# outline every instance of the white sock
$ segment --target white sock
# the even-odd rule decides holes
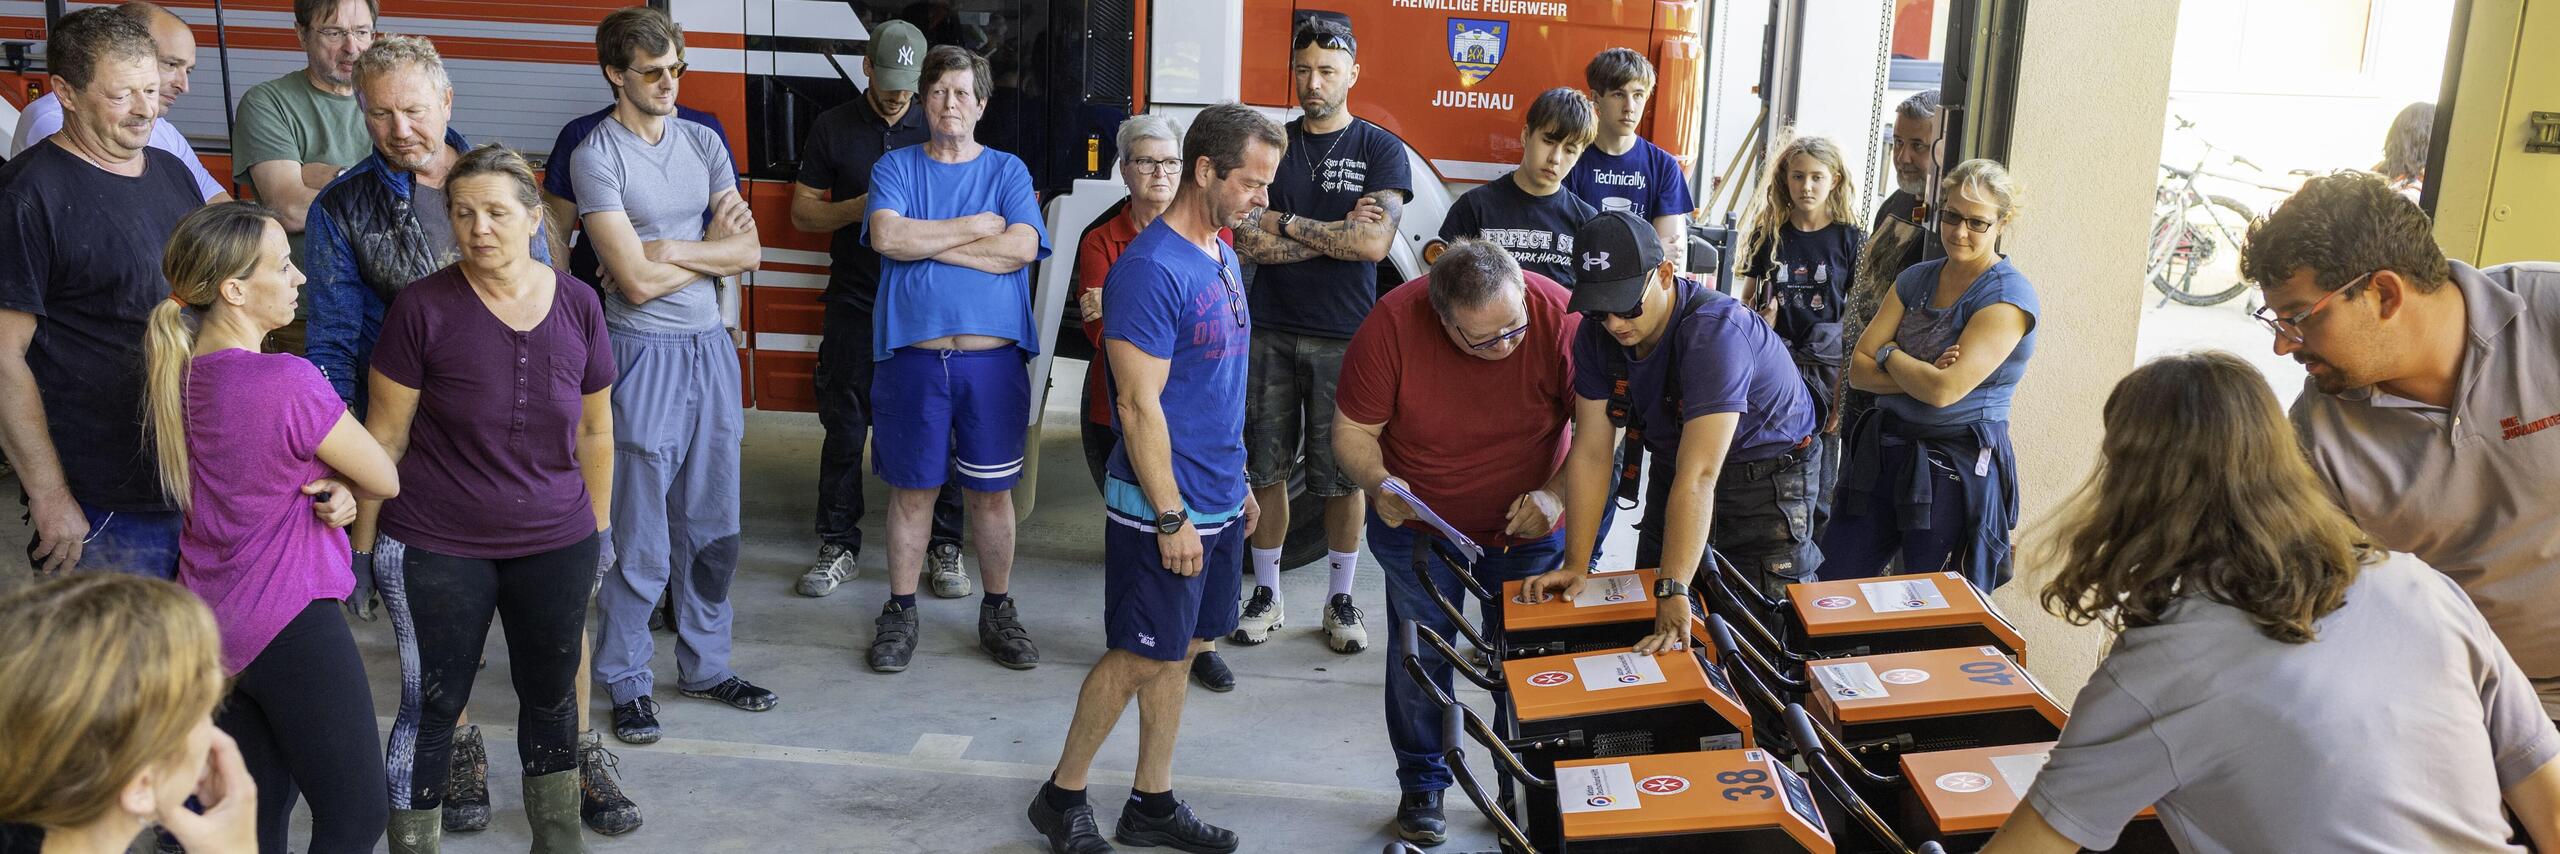
[[[1281,548],[1249,548],[1256,584],[1273,589],[1276,598],[1280,587],[1280,572]]]
[[[1327,556],[1330,573],[1330,591],[1329,596],[1346,595],[1350,593],[1356,573],[1358,558],[1357,552],[1338,552],[1329,550]]]

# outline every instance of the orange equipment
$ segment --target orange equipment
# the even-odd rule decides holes
[[[1978,850],[2018,806],[2054,745],[2051,741],[1907,754],[1901,757],[1902,776],[1910,783],[1902,799],[1902,825],[1916,836],[1939,840],[1948,850],[1961,852]],[[2154,809],[2145,809],[2126,827],[2113,851],[2122,854],[2174,851]]]
[[[1955,647],[1992,646],[2024,662],[2026,641],[1988,599],[1956,573],[1946,572],[1789,585],[1786,612],[1793,647],[1812,657],[1827,658]]]

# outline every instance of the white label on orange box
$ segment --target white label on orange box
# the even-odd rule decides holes
[[[1880,676],[1882,681],[1894,684],[1908,685],[1921,683],[1926,681],[1931,677],[1926,671],[1914,668],[1899,668],[1885,671]]]
[[[1615,653],[1575,658],[1573,662],[1587,691],[1595,691],[1663,683],[1666,679],[1660,665],[1653,657],[1631,653]]]
[[[1952,793],[1970,793],[1983,791],[1989,788],[1991,781],[1987,776],[1973,772],[1953,772],[1937,777],[1935,783],[1938,788]]]
[[[1639,790],[1627,763],[1557,769],[1558,800],[1561,812],[1570,813],[1633,810],[1641,807]]]
[[[1870,664],[1863,662],[1851,662],[1842,664],[1818,665],[1812,668],[1817,679],[1829,695],[1838,700],[1865,700],[1882,698],[1891,696]]]
[[[2017,798],[2023,800],[2032,783],[2049,760],[2049,752],[1993,757],[1991,762],[1999,776]]]
[[[1640,579],[1630,572],[1605,575],[1596,575],[1588,578],[1582,590],[1573,597],[1573,607],[1580,608],[1615,605],[1630,601],[1641,601],[1645,595]]]
[[[1916,578],[1863,583],[1859,586],[1872,611],[1879,613],[1888,613],[1949,608],[1948,603],[1932,579],[1922,577]]]

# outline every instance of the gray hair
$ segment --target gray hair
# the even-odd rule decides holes
[[[1140,114],[1129,118],[1120,125],[1116,135],[1115,144],[1124,160],[1137,143],[1152,139],[1171,143],[1177,150],[1181,147],[1183,130],[1180,125],[1169,117],[1155,114]]]
[[[353,73],[353,82],[360,98],[368,82],[402,69],[414,69],[427,75],[438,91],[451,91],[452,85],[438,52],[429,39],[419,36],[392,35],[378,37],[357,59]]]
[[[1429,297],[1434,310],[1445,320],[1453,318],[1455,309],[1484,307],[1502,297],[1518,292],[1525,284],[1521,269],[1509,252],[1496,244],[1479,239],[1463,238],[1451,244],[1429,268]]]
[[[1920,121],[1934,120],[1943,110],[1940,91],[1934,88],[1916,93],[1903,101],[1896,107],[1896,113],[1899,118]]]

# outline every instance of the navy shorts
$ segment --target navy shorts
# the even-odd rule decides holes
[[[981,492],[1008,491],[1021,479],[1030,403],[1023,351],[1011,346],[979,351],[959,351],[898,348],[890,359],[876,364],[873,388],[872,460],[875,473],[890,486],[903,489],[939,489],[949,475],[956,475],[960,487]]]
[[[1213,521],[1195,512],[1193,524],[1201,530],[1204,558],[1201,572],[1187,578],[1164,568],[1159,551],[1159,538],[1151,524],[1116,509],[1108,511],[1104,537],[1106,646],[1162,661],[1179,661],[1188,656],[1192,639],[1215,639],[1233,632],[1239,621],[1239,597],[1243,575],[1245,532],[1241,511]],[[1115,479],[1107,481],[1106,494],[1117,488],[1134,492],[1137,487]]]

